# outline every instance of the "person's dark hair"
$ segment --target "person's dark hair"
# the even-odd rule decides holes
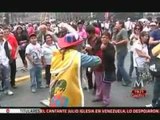
[[[104,31],[106,32],[103,32],[101,36],[103,36],[104,35],[109,37],[109,39],[111,39],[111,35],[108,31]]]
[[[135,24],[134,29],[135,30],[138,26],[140,29],[140,33],[143,29],[143,26],[140,24]]]
[[[16,33],[18,29],[19,27],[23,32],[23,30],[22,26],[18,26],[16,29]]]
[[[145,31],[143,31],[140,33],[140,37],[143,37],[147,35],[149,36],[149,33]]]
[[[83,25],[85,22],[85,20],[83,19],[81,21]]]
[[[141,37],[148,36],[148,40],[145,42],[148,46],[149,44],[149,39],[150,37],[148,32],[144,31],[143,30],[140,34],[140,37],[139,37],[141,41]]]
[[[99,24],[95,22],[91,24],[95,27],[100,27],[97,25]]]
[[[119,24],[123,25],[122,26],[122,28],[126,28],[125,27],[124,21],[120,20],[116,21],[120,23]]]
[[[86,27],[86,32],[90,34],[92,33],[95,34],[95,27],[92,25],[90,25]]]
[[[14,27],[14,25],[12,24],[9,25],[12,27]]]
[[[160,28],[160,21],[157,21],[158,28]]]
[[[82,24],[83,26],[83,21],[79,20],[77,23],[77,25]]]
[[[46,41],[47,36],[50,36],[53,40],[53,36],[50,34],[46,34],[44,37],[45,43]]]
[[[37,23],[37,26],[40,26],[40,23]]]
[[[11,29],[7,26],[5,26],[4,25],[3,30],[9,30]]]
[[[17,39],[18,35],[18,32],[17,31],[19,27],[22,31],[21,32],[22,37],[23,36],[27,36],[28,38],[28,34],[27,30],[23,29],[22,26],[18,26],[14,32],[13,32]]]

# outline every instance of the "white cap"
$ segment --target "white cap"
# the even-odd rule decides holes
[[[150,25],[151,26],[156,26],[156,23],[155,22],[151,22]]]

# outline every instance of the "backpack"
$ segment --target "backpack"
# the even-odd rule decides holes
[[[4,45],[5,53],[6,51],[6,56],[8,57],[9,61],[9,63],[12,63],[13,59],[12,60],[9,48],[7,40]]]

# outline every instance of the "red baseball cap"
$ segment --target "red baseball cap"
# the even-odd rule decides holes
[[[29,38],[33,36],[37,36],[36,35],[35,33],[31,33],[29,36]]]

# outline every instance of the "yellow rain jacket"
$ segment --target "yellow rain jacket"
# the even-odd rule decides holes
[[[54,53],[54,57],[52,59],[51,68],[50,70],[51,74],[50,93],[50,107],[80,107],[84,106],[84,97],[81,84],[80,65],[81,67],[81,56],[79,52],[75,50],[71,49],[67,51],[66,51],[64,55],[64,59],[62,61],[62,53],[59,52],[61,51],[56,51],[58,52]]]
[[[153,55],[158,57],[159,59],[160,57],[160,42],[159,44],[155,46],[152,50],[152,53]]]

